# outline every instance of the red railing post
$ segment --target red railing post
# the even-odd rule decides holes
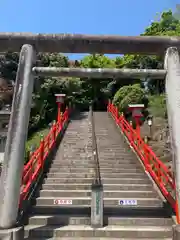
[[[158,169],[157,167],[158,173],[158,180],[160,184],[161,182],[161,176],[162,178],[160,167],[161,167],[159,163],[158,165]]]
[[[149,156],[148,152],[146,148],[146,145],[144,145],[144,157],[145,163],[144,161],[145,165],[145,169],[148,173],[149,171]]]
[[[68,113],[69,110],[67,105],[66,108],[64,115],[64,117],[65,123],[68,119],[68,117],[69,111]]]
[[[31,161],[30,170],[29,178],[32,182],[33,170],[33,161]],[[34,151],[33,146],[31,146],[30,148],[29,157],[29,161],[32,157],[33,159],[33,154],[34,153],[33,149]]]
[[[51,140],[49,136],[48,136],[46,140],[47,140],[47,147],[49,151],[50,146],[50,142]]]
[[[122,131],[124,132],[123,121],[124,117],[124,113],[122,112],[121,111],[119,124],[120,126]]]
[[[63,121],[63,113],[61,111],[60,118],[60,123],[59,121],[60,131],[61,131],[63,124],[62,119]]]
[[[116,122],[118,125],[119,121],[119,116],[118,107],[116,107],[115,110],[116,116],[115,116],[116,118]]]
[[[133,138],[133,131],[132,133],[133,126],[133,122],[131,120],[130,123],[129,123],[131,128],[130,129],[129,133],[130,139],[129,137],[130,141],[130,145],[132,146]]]
[[[135,117],[136,127],[136,131],[138,135],[139,137],[141,133],[140,132],[140,124],[139,117]]]
[[[61,118],[61,103],[60,102],[56,103],[58,104],[58,109],[57,120],[60,124]]]
[[[40,162],[39,162],[41,167],[43,167],[44,161],[44,137],[45,136],[41,135],[40,149],[40,160],[39,158]]]
[[[56,121],[54,121],[53,126],[53,145],[56,140],[56,134],[57,130]]]
[[[178,224],[180,224],[180,216],[178,210],[178,206],[177,195],[176,193],[176,198],[175,207],[176,219]]]

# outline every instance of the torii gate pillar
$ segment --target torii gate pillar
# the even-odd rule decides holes
[[[166,80],[166,85],[167,105],[168,119],[170,132],[171,144],[173,155],[173,163],[175,176],[176,192],[176,211],[177,221],[179,225],[180,223],[180,216],[179,218],[180,210],[180,126],[179,122],[180,118],[180,58],[178,49],[175,47],[171,47],[167,49],[164,62],[164,67],[167,71]]]

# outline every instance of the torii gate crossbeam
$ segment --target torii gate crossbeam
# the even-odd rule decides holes
[[[95,35],[73,34],[47,34],[39,33],[35,34],[31,33],[12,33],[7,32],[3,33],[0,33],[0,52],[4,52],[9,49],[15,52],[19,52],[24,44],[28,44],[33,46],[37,52],[50,52],[73,53],[90,53],[113,54],[135,54],[158,55],[164,55],[168,47],[175,47],[180,48],[180,37],[156,36],[135,36],[101,35]]]
[[[100,78],[144,78],[149,77],[152,79],[158,79],[160,80],[165,78],[166,74],[167,71],[162,69],[161,70],[153,69],[123,69],[97,68],[66,68],[46,67],[34,67],[33,69],[33,73],[39,76],[48,76],[55,77],[59,76],[68,77],[76,77],[83,78],[81,77]]]

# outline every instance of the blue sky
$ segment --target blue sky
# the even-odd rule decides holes
[[[65,33],[101,34],[129,35],[128,36],[138,35],[143,32],[146,27],[151,24],[151,21],[156,19],[157,13],[160,13],[165,10],[174,9],[176,4],[180,2],[180,0],[104,0],[50,0],[0,0],[1,5],[0,6],[1,11],[0,18],[0,31],[5,32],[18,32]],[[70,58],[75,59],[83,56],[70,54]]]

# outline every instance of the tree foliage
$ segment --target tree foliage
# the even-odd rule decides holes
[[[83,90],[84,88],[84,97],[86,94],[86,99],[89,101],[93,100],[94,102],[94,107],[100,109],[103,104],[105,101],[106,103],[110,93],[107,87],[108,83],[113,80],[102,78],[104,79],[87,78],[83,78],[82,80],[81,78],[82,86]],[[116,66],[114,59],[111,59],[104,55],[100,54],[92,54],[94,55],[89,55],[83,58],[80,63],[80,66],[86,68],[115,68]]]
[[[113,102],[119,109],[120,111],[126,113],[128,109],[128,105],[131,104],[145,104],[145,107],[147,107],[147,101],[148,103],[146,96],[145,90],[138,84],[132,84],[134,85],[125,86],[120,88],[116,93],[114,97]]]

